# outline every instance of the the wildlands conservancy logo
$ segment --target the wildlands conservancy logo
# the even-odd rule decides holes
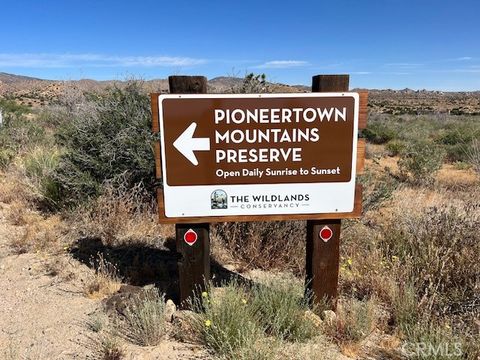
[[[230,208],[251,209],[264,209],[287,208],[299,208],[302,206],[309,206],[310,196],[309,194],[255,194],[249,194],[245,195],[239,195],[229,196]]]
[[[226,192],[223,190],[219,189],[214,191],[213,191],[211,195],[211,209],[227,209],[228,207],[228,200]]]
[[[298,208],[301,206],[309,206],[310,194],[285,194],[281,195],[273,194],[262,194],[232,195],[228,196],[226,192],[220,188],[211,193],[211,209],[227,209],[230,202],[230,208],[251,209],[282,208]]]

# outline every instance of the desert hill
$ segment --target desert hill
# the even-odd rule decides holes
[[[449,92],[405,89],[401,90],[374,90],[369,90],[369,105],[371,112],[390,114],[421,114],[442,113],[474,115],[480,114],[480,91],[470,92]],[[31,77],[0,72],[0,97],[7,97],[15,100],[22,104],[34,107],[55,103],[61,95],[71,89],[89,92],[99,92],[114,85],[123,86],[127,81],[108,80],[102,81],[87,79],[63,81],[40,79]],[[243,79],[238,77],[216,77],[208,81],[209,91],[213,93],[227,93],[242,83]],[[146,92],[168,92],[168,79],[154,79],[143,81],[143,86]],[[309,92],[309,87],[302,85],[289,85],[277,83],[268,83],[272,92]]]

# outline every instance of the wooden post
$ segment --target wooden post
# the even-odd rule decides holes
[[[181,307],[186,307],[186,300],[196,293],[203,291],[205,287],[205,282],[210,279],[210,248],[209,225],[207,222],[202,224],[176,224],[176,249],[179,256],[178,264],[179,282],[179,298]],[[200,76],[169,76],[169,85],[170,93],[175,94],[202,94],[207,93],[207,81],[206,77]],[[185,233],[190,229],[196,232],[198,237],[196,241],[193,245],[189,245],[184,239]]]
[[[307,287],[314,303],[321,304],[325,299],[330,309],[336,310],[339,264],[339,244],[341,224],[341,220],[307,220],[306,265],[306,273]],[[348,91],[349,85],[349,75],[318,75],[312,77],[312,92],[341,92]],[[333,233],[329,240],[325,241],[320,238],[320,232],[325,226],[329,227]]]

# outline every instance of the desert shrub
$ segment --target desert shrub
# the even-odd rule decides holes
[[[275,269],[286,270],[290,270],[297,274],[304,272],[304,250],[306,235],[305,233],[306,229],[305,222],[299,221],[281,221],[277,222],[221,223],[216,225],[213,229],[212,238],[230,254],[232,258],[240,262],[247,268]]]
[[[335,320],[329,324],[326,325],[326,333],[340,343],[359,342],[368,336],[373,331],[375,324],[375,301],[371,299],[361,301],[354,299],[348,299],[342,303],[342,305],[338,307]]]
[[[407,207],[399,208],[397,215],[393,217],[394,220],[386,224],[383,230],[384,234],[379,243],[387,259],[396,259],[402,265],[397,268],[397,276],[414,285],[417,300],[422,303],[422,309],[434,310],[438,313],[444,314],[453,313],[468,313],[475,295],[478,284],[478,272],[474,266],[480,249],[480,244],[478,234],[478,225],[480,221],[480,214],[474,204],[465,204],[461,206],[446,205],[412,209]]]
[[[87,320],[86,324],[89,330],[93,332],[98,333],[102,331],[105,327],[107,319],[106,318],[104,314],[101,314],[96,313],[92,314],[90,319]]]
[[[261,326],[269,334],[283,340],[298,341],[305,341],[311,338],[318,333],[317,329],[314,323],[305,317],[305,312],[309,309],[308,305],[309,301],[308,297],[304,297],[304,287],[300,286],[290,279],[276,277],[275,279],[259,284],[254,285],[252,289],[249,304],[254,310],[258,317]]]
[[[461,144],[456,144],[454,145],[447,145],[443,147],[445,151],[445,157],[446,161],[451,162],[449,163],[465,161],[466,160],[465,147],[469,145]]]
[[[401,154],[405,149],[406,148],[406,144],[404,141],[400,140],[392,140],[387,143],[385,148],[389,156],[397,156]]]
[[[252,307],[248,305],[249,297],[247,289],[243,286],[235,282],[231,282],[223,287],[212,292],[212,289],[207,287],[207,290],[193,299],[191,306],[198,314],[192,316],[191,319],[193,327],[200,341],[216,352],[219,355],[231,359],[238,358],[238,354],[245,353],[246,349],[250,348],[261,336],[262,330],[258,325],[257,317]]]
[[[414,184],[430,184],[434,181],[436,172],[441,168],[445,154],[443,150],[430,141],[414,141],[407,146],[398,163],[399,168],[404,177],[411,180]]]
[[[14,149],[8,148],[0,148],[0,169],[5,169],[12,161],[16,154],[16,152]]]
[[[167,235],[171,235],[172,228],[158,224],[158,219],[155,202],[149,199],[146,189],[140,184],[130,189],[123,185],[115,185],[107,183],[103,187],[102,194],[86,206],[73,212],[72,217],[76,225],[76,230],[82,236],[86,236],[100,238],[105,245],[112,246],[117,246],[126,243],[153,243],[159,240],[163,240]]]
[[[102,334],[96,339],[92,339],[92,343],[90,346],[93,350],[93,358],[97,360],[121,360],[125,358],[125,351],[118,338],[115,334],[112,334],[107,332],[107,333]]]
[[[166,333],[165,306],[164,294],[160,294],[157,289],[146,289],[135,295],[129,300],[123,313],[123,317],[120,326],[122,333],[130,340],[136,344],[144,346],[151,346],[158,345]]]
[[[395,286],[392,296],[392,310],[393,320],[396,326],[397,326],[401,329],[405,329],[416,324],[419,318],[418,307],[418,300],[415,287],[413,284],[406,283]]]
[[[29,113],[30,111],[29,107],[25,106],[26,105],[19,104],[13,100],[0,98],[0,111],[2,112],[3,118],[4,123],[8,123],[10,121],[15,118],[19,118]]]
[[[436,142],[446,145],[455,145],[459,144],[462,145],[470,142],[480,136],[480,128],[475,123],[458,121],[445,126],[439,133],[436,139]]]
[[[266,80],[266,74],[258,74],[250,73],[245,76],[243,80],[242,84],[239,85],[232,88],[231,91],[233,93],[244,93],[248,94],[253,93],[253,94],[258,93],[270,93],[271,91],[270,87]]]
[[[60,153],[59,149],[54,148],[38,147],[26,153],[22,160],[25,171],[26,174],[40,198],[53,206],[59,199],[58,186],[53,178],[53,174],[58,164]]]
[[[464,161],[467,159],[465,149],[469,147],[473,140],[480,138],[480,126],[473,122],[469,121],[459,121],[455,122],[449,123],[442,129],[439,129],[438,133],[435,138],[435,142],[443,146],[446,152],[446,158],[449,162]]]
[[[69,111],[66,106],[56,105],[43,107],[38,114],[37,121],[46,129],[52,132],[54,132],[58,129],[65,126],[68,121],[74,116],[74,113]]]
[[[384,144],[396,138],[396,132],[392,127],[388,125],[390,123],[386,122],[375,121],[373,122],[369,122],[367,128],[362,131],[363,136],[371,143],[376,144]]]
[[[394,191],[399,186],[399,182],[389,174],[376,174],[368,169],[359,177],[359,181],[363,186],[363,206],[364,212],[378,208],[383,202],[390,198]]]
[[[464,337],[454,334],[450,325],[446,322],[433,321],[427,317],[405,328],[404,331],[405,342],[401,347],[402,354],[410,359],[434,360],[443,359],[478,359],[479,351],[478,347],[474,345],[475,339]]]
[[[16,155],[40,144],[48,143],[45,133],[45,130],[34,121],[21,116],[19,117],[12,117],[5,121],[0,127],[0,167],[4,168],[9,165]]]
[[[480,174],[480,140],[476,139],[474,141],[473,139],[471,146],[465,150],[467,160],[469,164],[471,164],[474,169],[477,173],[478,174]]]
[[[154,182],[154,159],[152,145],[153,138],[150,130],[151,116],[148,97],[141,92],[139,84],[132,82],[122,89],[114,87],[101,96],[93,97],[94,106],[86,108],[87,110],[75,116],[58,131],[57,138],[58,143],[65,148],[65,152],[61,155],[59,165],[54,175],[59,187],[62,205],[76,205],[79,201],[98,196],[101,190],[101,184],[106,181],[114,182],[120,180],[130,188],[140,183],[144,184],[146,188],[152,190]]]

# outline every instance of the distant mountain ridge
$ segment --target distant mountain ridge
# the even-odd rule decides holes
[[[2,72],[0,72],[0,82],[7,83],[11,83],[19,81],[46,81],[43,79],[20,75],[13,74]]]
[[[449,92],[405,89],[401,90],[374,90],[369,90],[369,104],[370,112],[376,113],[397,114],[450,113],[457,114],[480,115],[480,91],[466,92]],[[127,80],[107,80],[101,81],[89,79],[72,80],[66,81],[42,79],[26,76],[0,72],[0,96],[12,98],[23,104],[33,107],[47,105],[55,102],[67,89],[72,88],[82,91],[94,92],[102,91],[106,88],[115,84],[122,86]],[[242,84],[244,78],[221,76],[213,78],[208,81],[209,92],[216,93],[225,93]],[[168,79],[153,79],[151,80],[143,80],[143,89],[148,93],[159,92],[168,94]],[[275,83],[269,83],[272,92],[309,92],[310,87],[302,85],[290,85]]]

